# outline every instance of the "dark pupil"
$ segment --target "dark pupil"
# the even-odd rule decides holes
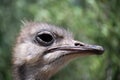
[[[38,36],[41,40],[45,42],[49,42],[53,40],[53,37],[49,34],[40,34],[42,35],[38,35]]]

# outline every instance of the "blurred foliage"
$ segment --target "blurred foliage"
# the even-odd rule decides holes
[[[15,38],[19,31],[20,30],[21,20],[35,21],[51,23],[60,26],[62,26],[68,29],[74,33],[75,38],[84,42],[90,43],[97,44],[104,46],[106,50],[105,53],[101,56],[92,56],[82,57],[72,62],[67,66],[55,75],[51,80],[103,80],[120,80],[120,50],[119,46],[120,44],[120,0],[0,0],[0,80],[12,80],[11,77],[11,57],[12,47],[15,40]]]

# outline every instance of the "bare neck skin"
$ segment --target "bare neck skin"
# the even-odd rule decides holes
[[[12,80],[49,80],[50,76],[50,75],[39,70],[39,68],[30,67],[25,65],[21,65],[23,66],[14,66],[13,69],[14,67],[13,72],[13,77],[14,79]],[[37,72],[36,73],[36,71],[37,71]]]

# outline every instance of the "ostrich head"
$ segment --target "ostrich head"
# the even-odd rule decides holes
[[[17,39],[16,44],[14,48],[13,59],[13,74],[14,80],[46,80],[50,78],[53,75],[63,66],[71,60],[78,57],[85,55],[97,54],[98,55],[103,53],[104,49],[100,46],[86,44],[79,41],[74,40],[72,34],[64,29],[59,28],[54,26],[55,25],[51,25],[44,23],[26,22],[28,23],[25,23],[23,28],[20,33]]]

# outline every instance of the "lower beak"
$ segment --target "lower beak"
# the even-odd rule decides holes
[[[102,46],[94,45],[87,44],[80,42],[77,41],[76,43],[76,40],[74,44],[76,45],[72,46],[68,45],[70,46],[63,46],[55,48],[49,50],[49,52],[56,51],[61,51],[59,50],[64,51],[68,51],[69,54],[75,54],[73,53],[78,54],[94,54],[99,55],[103,53],[104,52],[104,48]]]

